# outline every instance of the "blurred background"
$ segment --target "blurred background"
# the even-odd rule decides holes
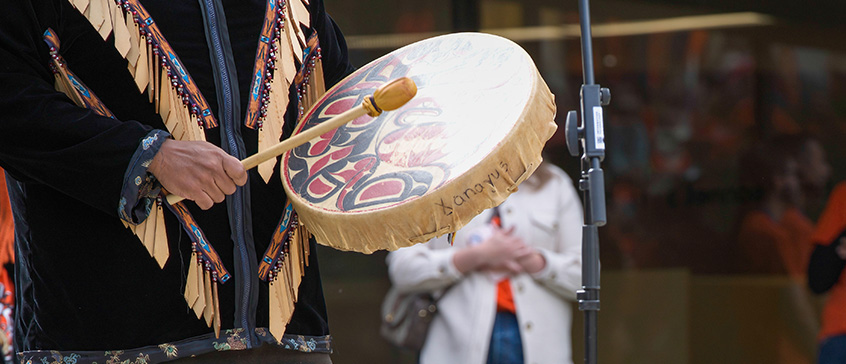
[[[846,1],[738,0],[592,0],[591,5],[596,83],[611,89],[611,104],[605,108],[607,151],[605,162],[608,225],[600,229],[602,269],[602,308],[599,314],[599,363],[814,363],[824,296],[813,295],[807,288],[805,272],[812,247],[809,229],[817,219],[834,184],[846,178],[846,153],[846,44],[839,37],[845,30]],[[397,48],[439,34],[465,30],[478,30],[508,37],[527,49],[557,99],[559,131],[547,145],[546,157],[578,180],[579,161],[566,152],[562,126],[567,110],[578,110],[582,76],[577,1],[431,0],[325,0],[326,7],[346,35],[353,63],[359,67]],[[413,356],[390,347],[378,334],[380,304],[389,287],[384,252],[367,255],[323,249],[319,251],[335,349],[334,363],[413,363]],[[747,216],[772,198],[787,201],[799,224],[789,239],[779,238],[780,228]],[[573,343],[575,363],[583,362],[582,312],[574,309]],[[812,152],[794,145],[808,139],[819,141]],[[791,168],[773,156],[793,152]],[[781,184],[768,183],[776,175]]]

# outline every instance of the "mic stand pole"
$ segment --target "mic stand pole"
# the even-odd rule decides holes
[[[610,91],[595,84],[594,79],[589,6],[589,0],[579,0],[579,11],[581,31],[581,44],[584,82],[581,88],[581,115],[582,125],[577,127],[579,118],[576,111],[569,111],[565,125],[568,149],[572,156],[579,156],[579,145],[583,151],[581,158],[581,173],[578,188],[583,192],[585,225],[583,226],[582,257],[582,288],[577,293],[579,309],[585,313],[584,327],[585,353],[584,364],[597,364],[597,314],[600,308],[600,278],[598,228],[606,224],[606,212],[603,169],[599,166],[605,155],[605,144],[602,107],[610,102]]]

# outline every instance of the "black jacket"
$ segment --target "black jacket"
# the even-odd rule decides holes
[[[7,170],[15,220],[17,257],[16,278],[17,287],[16,350],[29,355],[41,350],[57,350],[76,359],[90,351],[112,358],[116,350],[127,350],[125,356],[152,355],[151,363],[171,357],[163,344],[193,338],[179,356],[214,350],[220,345],[251,347],[259,345],[268,322],[266,283],[258,280],[256,267],[279,220],[286,198],[277,173],[268,185],[252,170],[247,186],[239,190],[245,212],[237,215],[230,199],[204,212],[189,202],[188,207],[234,278],[219,287],[222,328],[227,329],[217,341],[209,328],[190,311],[183,298],[184,283],[192,245],[172,214],[166,214],[170,259],[162,270],[118,217],[118,203],[127,166],[141,139],[152,129],[166,129],[153,107],[138,91],[111,37],[104,42],[87,20],[65,0],[1,1],[0,13],[0,165]],[[207,139],[234,154],[252,155],[257,149],[257,132],[242,125],[260,27],[264,18],[265,1],[250,0],[142,1],[198,85],[222,126],[205,131]],[[304,350],[328,350],[329,332],[317,262],[313,253],[300,289],[300,299],[287,330],[289,347]],[[79,107],[54,89],[48,49],[41,36],[47,28],[52,28],[61,40],[61,53],[70,68],[115,113],[116,121]],[[310,1],[311,27],[318,32],[327,88],[352,71],[342,36],[318,0]],[[221,51],[235,62],[240,109],[232,120],[220,115],[215,72],[206,34],[217,30],[231,45]],[[219,7],[229,29],[209,28],[203,15],[206,6]],[[226,127],[234,131],[242,152],[220,143]],[[297,106],[293,100],[286,115],[286,137],[294,126]],[[238,221],[243,222],[243,234],[233,231]]]

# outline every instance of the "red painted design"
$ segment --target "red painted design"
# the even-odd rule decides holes
[[[314,194],[320,196],[324,195],[332,190],[332,186],[326,184],[319,178],[314,180],[309,186],[309,192]]]
[[[338,115],[350,109],[355,106],[356,97],[349,97],[347,98],[343,98],[329,104],[324,110],[324,114],[328,116],[333,116]]]
[[[403,189],[404,185],[400,180],[389,180],[374,184],[363,191],[360,195],[360,200],[366,201],[391,196],[396,196],[400,195]]]
[[[388,135],[383,141],[378,151],[380,160],[393,165],[405,167],[413,167],[430,165],[438,161],[446,155],[442,151],[445,146],[445,141],[448,140],[446,133],[447,129],[444,125],[434,124],[418,126],[398,130]]]

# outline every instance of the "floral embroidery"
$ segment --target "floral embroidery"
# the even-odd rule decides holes
[[[215,339],[214,333],[175,343],[168,343],[130,350],[67,352],[40,350],[27,351],[18,353],[19,364],[141,364],[160,363],[178,358],[199,355],[215,350],[219,351],[234,350],[247,350],[246,330],[239,328],[221,331],[221,339]],[[255,333],[262,342],[288,349],[304,352],[332,353],[332,336],[320,336],[285,335],[279,343],[265,327],[255,328]]]
[[[138,224],[144,221],[161,189],[160,185],[154,176],[147,171],[149,165],[164,141],[171,135],[163,130],[153,130],[144,137],[136,150],[124,175],[124,183],[121,193],[121,200],[118,208],[121,219],[130,224]]]
[[[76,353],[72,353],[64,357],[60,352],[56,351],[49,351],[50,354],[41,358],[41,364],[77,364],[77,360],[80,356]],[[26,361],[22,358],[21,362],[27,364],[33,364],[33,358],[26,359]],[[52,361],[49,360],[52,359]]]
[[[106,356],[107,356],[111,355],[111,359],[107,360],[106,364],[122,364],[121,361],[120,356],[123,355],[124,351],[123,350],[120,350],[116,351],[106,351]]]
[[[149,355],[141,353],[139,353],[139,354],[135,361],[131,363],[128,360],[123,363],[125,364],[148,364],[150,360],[150,359]]]
[[[204,354],[214,350],[222,351],[231,350],[246,350],[246,331],[242,328],[222,330],[220,339],[216,339],[212,333],[191,339],[174,343],[168,343],[131,350],[98,351],[78,352],[40,351],[36,350],[18,353],[19,364],[144,364],[165,362],[180,357],[186,357]],[[331,336],[321,336],[285,335],[280,343],[264,328],[256,328],[254,332],[261,341],[284,348],[304,352],[332,353]]]
[[[63,358],[63,362],[66,364],[76,364],[79,357],[79,355],[74,353],[71,354]]]
[[[158,140],[158,134],[153,134],[153,135],[146,137],[142,142],[143,149],[145,150],[149,149],[149,148],[153,143],[154,142]]]
[[[178,357],[178,349],[175,345],[169,344],[162,344],[158,346],[162,351],[164,353],[165,353],[168,358],[174,358]]]
[[[287,349],[295,350],[303,352],[313,352],[317,346],[317,342],[311,337],[308,341],[303,335],[298,335],[291,338],[284,339],[285,343],[284,347]]]
[[[232,349],[237,350],[243,350],[247,348],[246,344],[247,340],[246,338],[241,338],[240,335],[241,331],[240,329],[233,332],[227,339],[227,341]]]
[[[218,351],[227,351],[231,349],[231,348],[228,343],[224,343],[214,342],[213,345],[214,349]]]
[[[126,211],[125,207],[127,203],[127,201],[125,197],[121,197],[119,204],[119,212],[121,216],[121,218],[125,221],[132,221],[126,212]]]
[[[270,334],[266,328],[257,328],[255,331],[261,340],[281,347],[286,349],[304,352],[317,352],[330,353],[332,352],[331,343],[331,336],[320,336],[316,337],[312,336],[294,335],[285,334],[281,341],[277,342],[275,338]]]
[[[246,342],[246,338],[242,338],[240,335],[243,331],[243,329],[236,329],[231,331],[229,336],[226,338],[226,342],[214,342],[213,346],[217,351],[240,350],[245,350],[247,347]]]
[[[133,361],[131,359],[123,360],[119,357],[125,353],[125,351],[121,350],[115,351],[105,351],[106,356],[112,355],[106,362],[106,364],[147,364],[150,362],[150,358],[148,354],[142,353],[138,353],[138,357]]]

